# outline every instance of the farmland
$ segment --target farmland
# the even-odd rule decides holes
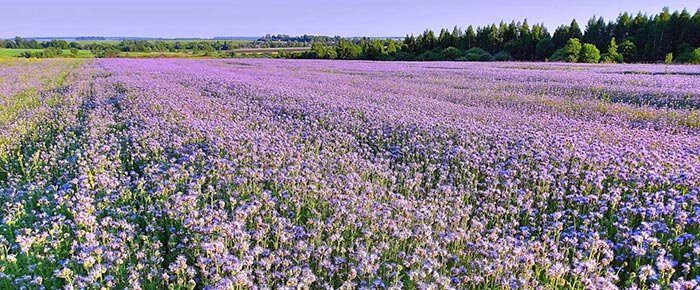
[[[354,289],[533,289],[576,289],[655,288],[691,289],[698,285],[700,265],[700,67],[677,65],[624,65],[543,63],[389,62],[250,59],[50,59],[42,60],[4,59],[0,61],[0,214],[0,288],[133,289]]]
[[[8,49],[0,48],[0,58],[19,57],[21,56],[23,52],[27,52],[34,53],[43,51],[43,49]],[[62,57],[83,58],[89,58],[93,57],[92,53],[88,50],[77,50],[77,54],[73,55],[69,49],[62,49]]]

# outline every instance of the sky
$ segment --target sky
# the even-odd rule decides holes
[[[171,0],[91,0],[0,0],[0,39],[17,36],[28,37],[113,36],[181,38],[188,37],[210,38],[220,36],[261,36],[267,34],[365,36],[401,36],[420,33],[427,28],[437,30],[441,28],[458,26],[463,28],[469,25],[479,26],[495,22],[528,19],[529,24],[542,23],[552,32],[559,25],[568,23],[575,17],[582,28],[591,16],[596,15],[611,21],[622,11],[656,14],[666,5],[673,11],[687,8],[692,15],[700,6],[700,1],[602,0],[572,1],[557,0],[511,1],[496,0],[482,1],[432,0],[348,0],[344,1],[304,0],[287,1],[281,0],[207,0],[193,1]]]

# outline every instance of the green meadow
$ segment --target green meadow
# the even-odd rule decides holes
[[[44,49],[14,49],[0,48],[0,57],[18,57],[24,52],[39,52]],[[78,50],[77,55],[73,55],[69,49],[64,49],[62,53],[61,57],[65,57],[70,58],[70,57],[81,58],[90,58],[94,55],[88,50]]]

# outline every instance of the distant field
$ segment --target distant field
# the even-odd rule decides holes
[[[0,49],[0,57],[17,57],[21,55],[21,53],[26,51],[31,52],[35,52],[42,51],[42,49],[6,49],[2,48],[4,49]],[[88,50],[79,50],[79,51],[76,57],[81,58],[88,58],[93,57],[92,53]],[[73,55],[69,49],[65,49],[63,52],[63,56],[67,57],[71,57]]]
[[[222,40],[202,39],[196,40],[198,39],[184,39],[180,40],[169,39],[165,40],[147,40],[150,42],[163,41],[161,42],[172,43],[178,42],[182,43],[201,42],[214,42],[218,41],[221,42],[226,41],[230,43],[234,43],[239,44],[251,42],[250,40]],[[121,40],[76,40],[76,42],[82,45],[95,43],[102,44],[117,44],[121,42]]]

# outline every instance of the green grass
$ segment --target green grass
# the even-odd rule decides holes
[[[190,51],[180,51],[176,52],[123,52],[119,54],[119,57],[136,58],[186,58],[205,57],[209,56],[213,57],[217,57],[219,55],[215,52],[210,52],[210,55],[207,55],[203,52],[194,53]]]
[[[21,53],[26,51],[29,52],[38,52],[44,49],[12,49],[0,48],[0,57],[18,57]],[[81,58],[89,58],[93,57],[91,52],[87,50],[79,50],[77,55],[74,57]],[[73,57],[73,55],[69,49],[64,49],[61,57]]]

